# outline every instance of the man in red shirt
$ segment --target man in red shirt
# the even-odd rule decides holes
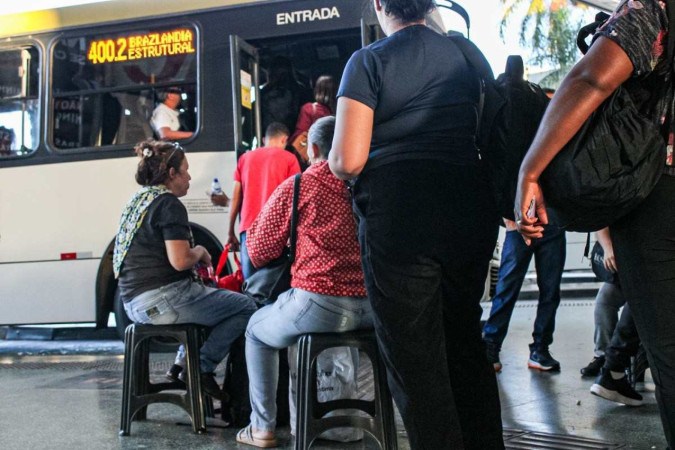
[[[245,153],[239,159],[234,175],[234,188],[231,200],[228,242],[234,249],[240,247],[243,278],[248,278],[255,270],[249,259],[246,244],[246,232],[258,215],[272,193],[284,180],[300,172],[300,168],[297,160],[293,154],[285,150],[290,131],[282,123],[274,122],[267,127],[263,141],[265,146]],[[239,239],[235,233],[235,223],[239,216]]]

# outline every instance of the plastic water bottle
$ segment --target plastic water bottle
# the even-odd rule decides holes
[[[222,195],[223,193],[222,188],[219,182],[218,178],[214,178],[211,184],[211,194],[214,195]]]

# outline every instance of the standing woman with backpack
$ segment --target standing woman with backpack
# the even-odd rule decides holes
[[[673,79],[672,61],[667,58],[669,17],[675,13],[672,0],[623,0],[609,19],[595,34],[595,40],[589,51],[565,78],[548,108],[534,141],[521,165],[515,209],[518,227],[526,242],[541,238],[544,224],[548,222],[545,200],[539,182],[540,176],[553,159],[572,138],[588,118],[620,85],[637,101],[662,94],[654,109],[647,112],[655,125],[660,125],[672,144]],[[675,172],[672,156],[672,146],[669,144],[660,179],[647,198],[635,208],[610,226],[620,283],[646,351],[656,387],[656,396],[666,437],[670,448],[675,448],[675,299]],[[527,217],[526,211],[533,198],[536,205],[535,217]],[[655,145],[654,152],[663,151]]]
[[[433,0],[372,0],[378,20],[387,37],[356,52],[347,64],[338,93],[336,129],[328,164],[335,175],[344,180],[357,178],[353,187],[354,205],[359,221],[359,236],[366,286],[375,318],[375,330],[387,369],[391,391],[403,418],[412,449],[504,449],[497,384],[494,371],[488,363],[481,338],[480,321],[482,310],[479,304],[498,231],[498,216],[490,181],[475,144],[479,80],[454,42],[425,26],[425,17],[433,8]]]

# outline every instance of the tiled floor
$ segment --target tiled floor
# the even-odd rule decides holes
[[[29,449],[236,449],[252,448],[234,443],[235,429],[223,428],[219,420],[211,420],[209,434],[197,436],[191,432],[187,415],[176,406],[165,404],[150,405],[148,422],[133,422],[131,436],[118,437],[121,388],[122,344],[113,342],[88,343],[60,341],[0,341],[0,397],[2,401],[0,420],[2,450]],[[579,371],[592,357],[592,326],[593,304],[591,300],[564,301],[559,310],[554,344],[551,348],[553,355],[561,361],[562,371],[556,374],[541,373],[527,369],[528,346],[536,307],[534,302],[521,301],[516,308],[509,333],[502,352],[503,370],[498,376],[500,387],[507,448],[518,449],[547,448],[551,449],[602,448],[665,449],[666,445],[659,419],[653,391],[644,392],[646,405],[638,408],[620,406],[590,395],[588,390],[593,381],[579,377]],[[348,444],[320,441],[313,449],[376,449],[376,445],[369,437],[360,442]],[[288,427],[278,430],[282,448],[293,448]],[[155,359],[155,369],[159,374],[171,360],[171,354],[162,354]],[[404,431],[399,422],[399,449],[409,449]],[[41,353],[52,353],[52,356],[37,356]],[[600,446],[594,440],[608,443]]]

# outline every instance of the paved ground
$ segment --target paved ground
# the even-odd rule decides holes
[[[0,341],[0,395],[4,414],[0,414],[2,450],[29,449],[241,449],[252,447],[237,445],[234,440],[236,430],[222,427],[222,423],[215,419],[209,420],[210,430],[206,435],[192,435],[187,415],[174,405],[156,404],[150,406],[148,422],[133,422],[131,436],[118,437],[122,368],[122,343],[117,341]],[[516,308],[502,355],[504,368],[499,377],[507,449],[594,449],[599,448],[666,449],[652,387],[648,379],[645,405],[639,408],[620,406],[590,395],[588,391],[593,381],[579,377],[579,368],[585,365],[592,355],[592,318],[593,304],[591,300],[563,301],[558,314],[556,338],[551,350],[562,365],[562,372],[557,374],[540,373],[526,369],[531,330],[536,310],[534,302],[521,301]],[[314,449],[373,449],[378,447],[367,437],[361,442],[349,444],[321,441]],[[153,361],[153,372],[159,376],[171,364],[172,354],[157,354]],[[287,427],[280,430],[281,448],[293,448]],[[399,449],[410,448],[399,421]]]

